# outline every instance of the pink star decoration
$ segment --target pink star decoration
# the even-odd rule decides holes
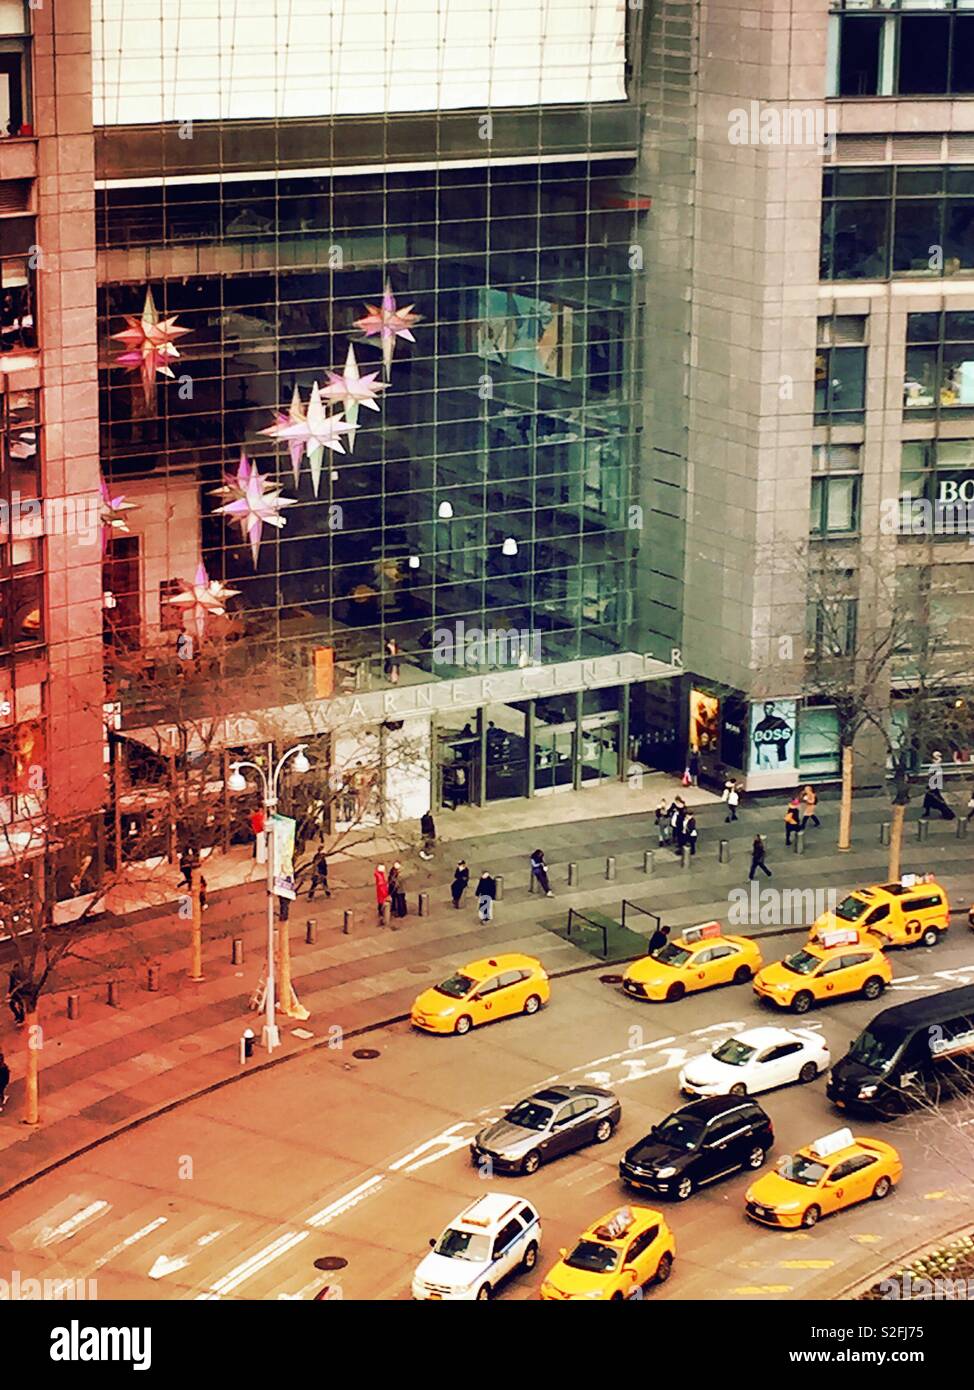
[[[108,483],[102,478],[100,484],[101,503],[100,508],[100,516],[102,552],[106,550],[108,541],[114,533],[129,534],[129,527],[124,516],[125,511],[137,509],[137,504],[125,500],[124,495],[112,496]]]
[[[349,344],[343,373],[327,372],[328,384],[321,390],[322,397],[329,401],[342,403],[345,418],[348,423],[348,449],[352,450],[357,429],[360,406],[379,412],[378,393],[387,389],[387,384],[378,380],[379,372],[362,374],[359,369],[353,345]]]
[[[379,336],[381,344],[386,379],[390,376],[396,337],[401,337],[410,342],[416,342],[410,329],[424,317],[413,312],[413,303],[401,309],[397,305],[390,281],[386,279],[381,306],[366,304],[366,315],[355,321],[355,327],[359,328],[366,337]]]
[[[306,413],[302,408],[300,415],[296,415],[294,398],[286,421],[279,415],[276,424],[261,432],[271,437],[289,441],[293,467],[297,450],[298,460],[303,449],[310,465],[314,495],[318,495],[324,449],[328,448],[340,454],[346,453],[340,438],[353,428],[344,422],[340,413],[330,414],[326,411],[319,386],[314,383]],[[296,390],[298,404],[300,398]]]
[[[192,330],[178,326],[176,316],[160,320],[150,288],[147,287],[145,301],[141,316],[125,315],[127,327],[111,337],[124,343],[127,349],[115,358],[118,364],[140,372],[146,404],[151,405],[157,374],[170,378],[175,376],[169,364],[180,356],[174,341]]]
[[[220,581],[209,578],[205,565],[201,562],[198,566],[194,581],[178,580],[182,587],[181,592],[169,598],[168,602],[181,608],[194,627],[199,640],[203,639],[208,618],[222,616],[226,613],[226,600],[240,592],[227,587]]]
[[[258,469],[242,454],[236,475],[227,475],[223,486],[215,491],[220,495],[227,496],[231,499],[217,510],[240,525],[243,536],[249,540],[255,569],[257,565],[264,524],[281,529],[285,524],[285,518],[279,515],[281,508],[295,504],[297,500],[282,496],[278,485],[269,481],[269,475],[261,475]]]
[[[281,431],[288,426],[300,426],[307,416],[301,398],[299,388],[295,385],[288,411],[275,413],[275,424],[259,432],[263,435],[276,439],[283,437]],[[304,439],[298,435],[288,437],[288,446],[295,488],[299,486],[301,461],[304,450]]]

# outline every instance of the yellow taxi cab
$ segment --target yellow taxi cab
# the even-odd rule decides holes
[[[950,924],[950,906],[946,890],[936,882],[932,874],[918,875],[909,874],[902,877],[899,882],[873,885],[857,889],[845,897],[832,912],[822,913],[811,928],[810,939],[816,939],[824,932],[851,927],[870,934],[884,947],[922,944],[931,947],[941,941]]]
[[[882,1140],[856,1138],[849,1129],[840,1129],[779,1160],[776,1171],[764,1174],[747,1189],[744,1207],[748,1216],[765,1225],[787,1228],[813,1227],[822,1216],[871,1198],[884,1199],[902,1177],[903,1168],[898,1151]]]
[[[560,1251],[561,1258],[545,1276],[540,1292],[541,1300],[618,1300],[639,1297],[644,1286],[654,1280],[661,1283],[669,1278],[676,1249],[675,1239],[662,1213],[655,1209],[627,1204],[611,1212],[584,1231],[570,1252],[564,1248]]]
[[[868,1000],[876,1000],[892,979],[892,969],[880,945],[872,938],[853,929],[824,931],[815,941],[810,940],[798,951],[781,961],[765,967],[754,977],[753,988],[756,994],[781,1008],[790,1008],[797,1013],[805,1013],[812,1005],[851,995],[860,995]]]
[[[550,998],[549,978],[538,959],[519,953],[508,953],[472,962],[439,984],[422,992],[412,1004],[411,1021],[414,1026],[428,1032],[466,1034],[472,1027],[515,1014],[535,1014]]]
[[[677,1001],[687,993],[729,983],[746,983],[762,967],[762,957],[757,943],[747,938],[722,935],[720,923],[713,922],[684,930],[682,935],[629,966],[623,977],[623,989],[633,997],[661,1001]]]

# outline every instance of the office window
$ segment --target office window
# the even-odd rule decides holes
[[[883,14],[868,13],[871,7],[847,2],[833,5],[833,21],[838,27],[838,47],[832,88],[839,97],[962,94],[974,93],[974,16],[967,0],[882,0]]]
[[[827,170],[824,175],[820,274],[823,280],[910,278],[940,278],[974,270],[974,167],[933,165]]]
[[[840,316],[818,319],[818,345],[815,364],[815,423],[860,423],[864,417],[867,348],[863,345],[865,337],[865,318],[860,316]]]
[[[907,342],[904,390],[904,413],[921,418],[931,418],[942,412],[957,412],[974,409],[974,310],[908,314],[907,319]]]
[[[854,652],[856,636],[857,601],[853,598],[815,599],[806,606],[806,657],[814,659],[851,656]]]
[[[949,539],[960,536],[970,540],[974,525],[974,439],[959,440],[929,440],[904,442],[902,447],[900,485],[900,535],[925,538]]]
[[[812,479],[810,534],[817,537],[852,534],[859,528],[859,509],[860,477],[853,475],[829,476]]]

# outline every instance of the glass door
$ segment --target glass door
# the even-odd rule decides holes
[[[563,790],[571,790],[574,783],[574,770],[576,730],[574,724],[536,728],[534,753],[535,765],[535,794],[542,794]]]
[[[619,774],[619,753],[620,727],[618,715],[594,716],[583,720],[581,734],[581,777],[582,785],[599,783],[605,780],[617,779]]]

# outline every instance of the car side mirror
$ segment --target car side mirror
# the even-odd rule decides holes
[[[435,1238],[429,1238],[429,1245],[431,1248],[435,1248],[436,1242]]]
[[[559,1256],[563,1259],[567,1257],[568,1251],[566,1247],[561,1247],[559,1250]]]
[[[792,1162],[792,1155],[785,1155],[778,1159],[776,1166],[776,1170],[780,1173]]]

